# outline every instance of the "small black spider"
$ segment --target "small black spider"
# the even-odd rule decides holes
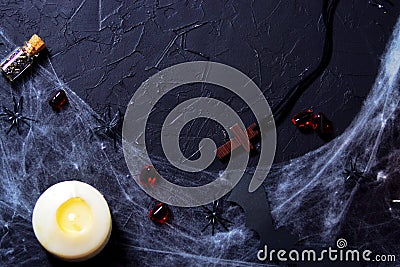
[[[354,161],[350,161],[350,169],[344,169],[346,170],[342,173],[346,176],[345,178],[345,182],[355,181],[358,182],[363,179],[367,179],[366,178],[364,175],[364,171],[359,171],[357,168],[357,156]]]
[[[22,115],[23,107],[23,97],[20,97],[18,104],[15,98],[16,97],[13,97],[13,101],[14,105],[13,111],[3,106],[2,108],[3,112],[0,113],[0,118],[5,118],[3,119],[12,125],[9,128],[6,132],[7,135],[14,127],[16,127],[18,134],[21,135],[21,123],[22,123],[30,127],[30,124],[26,121],[35,121],[34,119],[27,117],[26,117]]]
[[[118,110],[118,111],[112,118],[111,115],[111,108],[109,107],[107,111],[103,114],[103,118],[99,118],[95,117],[97,121],[101,124],[100,125],[92,129],[95,134],[100,135],[106,136],[113,139],[114,144],[114,148],[116,148],[117,143],[117,139],[121,137],[120,136],[117,131],[117,127],[119,124],[121,120],[122,116],[121,112]]]
[[[212,228],[212,234],[213,236],[215,232],[215,228],[218,223],[227,231],[229,231],[227,225],[227,224],[231,224],[232,222],[226,219],[221,217],[219,210],[219,201],[214,201],[213,204],[212,210],[211,210],[205,206],[202,206],[206,215],[207,216],[205,216],[208,221],[207,225],[203,228],[201,232],[204,232],[211,224]]]

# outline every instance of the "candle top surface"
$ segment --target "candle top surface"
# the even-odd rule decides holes
[[[77,181],[64,181],[56,184],[50,187],[39,197],[34,208],[32,218],[32,223],[35,235],[42,246],[48,251],[58,257],[66,260],[77,261],[83,260],[98,254],[108,241],[112,227],[111,216],[107,202],[99,191],[88,184]]]

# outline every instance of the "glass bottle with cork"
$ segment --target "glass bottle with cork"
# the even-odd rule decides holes
[[[45,44],[42,40],[38,35],[34,34],[29,41],[25,42],[24,46],[17,48],[12,52],[0,63],[0,67],[6,77],[11,81],[15,80],[18,77],[27,69],[32,65],[34,58],[38,56],[39,52],[45,48]]]

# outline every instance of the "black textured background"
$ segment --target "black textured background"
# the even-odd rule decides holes
[[[112,1],[100,1],[26,1],[22,2],[4,1],[0,4],[2,26],[16,43],[21,43],[33,33],[38,33],[46,42],[55,72],[100,114],[108,105],[123,110],[139,85],[158,70],[182,62],[197,60],[210,60],[220,62],[237,68],[252,78],[262,90],[272,106],[303,77],[313,70],[321,58],[325,30],[322,18],[322,1]],[[324,112],[334,123],[336,135],[341,133],[354,117],[376,76],[380,58],[400,9],[398,4],[392,5],[384,1],[387,13],[364,0],[340,1],[335,17],[333,57],[326,71],[307,91],[293,108],[292,114],[307,107]],[[291,126],[289,118],[278,128],[278,145],[276,161],[280,162],[302,154],[319,146],[323,143],[317,136],[302,136]],[[196,93],[220,98],[238,110],[243,104],[224,90],[216,91],[204,85]],[[194,94],[192,88],[179,88],[174,93],[175,104]],[[245,123],[253,123],[246,109],[242,112]],[[170,106],[169,99],[160,104],[160,109]],[[188,139],[197,133],[196,125],[188,134]],[[198,148],[192,141],[187,150]],[[204,131],[214,131],[205,127]]]
[[[80,1],[4,1],[0,2],[0,19],[2,28],[15,44],[21,44],[35,32],[44,39],[48,48],[47,54],[57,75],[99,114],[109,106],[124,111],[129,100],[141,83],[159,70],[185,61],[204,60],[217,61],[237,68],[252,78],[261,89],[272,107],[297,83],[315,69],[321,59],[325,32],[322,16],[323,1],[266,0],[250,1],[149,1],[84,0]],[[398,2],[381,1],[387,10],[377,8],[366,0],[342,0],[339,4],[334,19],[332,59],[327,69],[307,90],[292,109],[291,115],[307,107],[311,107],[326,114],[334,124],[335,135],[339,135],[353,119],[374,82],[382,54],[400,10]],[[215,97],[227,103],[239,113],[247,125],[253,122],[252,115],[240,100],[223,89],[205,85],[192,85],[178,88],[158,104],[151,119],[150,130],[157,133],[168,111],[184,100],[197,96]],[[278,142],[276,162],[282,162],[315,149],[324,143],[317,135],[302,135],[291,123],[289,115],[278,127]],[[213,123],[197,120],[187,126],[182,133],[182,148],[185,155],[190,155],[195,152],[202,137],[211,135],[219,145],[226,141],[222,129]],[[152,155],[162,155],[156,134],[147,139],[154,149]],[[216,161],[212,167],[218,169],[223,168],[224,164]],[[14,47],[0,46],[1,52],[10,51]],[[256,156],[250,164],[255,164]]]

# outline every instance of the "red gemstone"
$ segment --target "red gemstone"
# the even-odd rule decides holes
[[[66,94],[64,90],[58,90],[58,91],[54,93],[52,97],[50,98],[49,103],[52,108],[57,111],[61,110],[64,106],[68,104],[68,99]]]
[[[160,202],[161,203],[156,204],[153,209],[150,210],[149,214],[149,218],[155,223],[159,224],[163,224],[167,223],[168,220],[170,215],[170,211],[168,205]]]
[[[143,186],[147,187],[148,186],[154,187],[157,181],[157,178],[160,176],[154,167],[149,165],[144,167],[139,177],[139,183]]]
[[[322,113],[317,113],[319,114],[315,114],[313,118],[313,127],[315,131],[319,134],[324,136],[328,136],[332,134],[333,132],[332,122]]]
[[[314,116],[313,111],[312,109],[308,109],[306,110],[301,112],[297,114],[292,118],[292,122],[299,130],[304,131],[310,131],[314,129],[313,120]]]

